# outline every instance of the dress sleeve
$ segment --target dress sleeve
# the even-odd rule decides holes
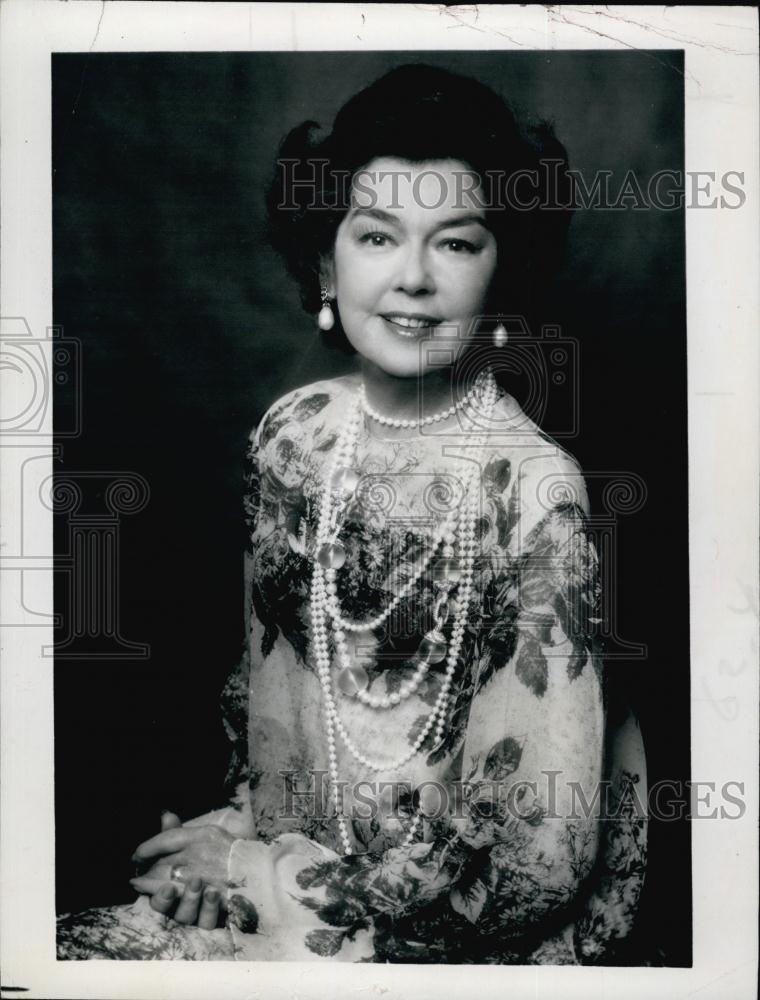
[[[609,762],[604,776],[609,788],[609,799],[595,871],[591,880],[591,890],[574,928],[575,947],[582,963],[628,965],[661,964],[657,943],[648,938],[646,927],[636,920],[647,867],[648,827],[648,790],[646,754],[639,722],[631,706],[618,703],[617,719],[608,721],[607,748]]]
[[[470,680],[468,719],[461,749],[462,780],[451,791],[447,813],[430,821],[427,841],[376,853],[343,857],[294,834],[272,846],[237,840],[229,856],[231,916],[242,931],[253,907],[270,943],[280,934],[280,957],[330,957],[354,962],[363,942],[378,959],[378,940],[421,930],[422,924],[434,922],[439,940],[467,939],[476,953],[478,940],[514,941],[545,933],[545,926],[564,919],[594,863],[598,842],[598,819],[591,804],[602,780],[604,724],[600,645],[594,634],[600,599],[598,559],[587,525],[588,508],[584,487],[580,500],[562,500],[519,522],[514,530],[522,532],[518,548],[499,579],[497,620],[489,625],[501,635],[500,659],[480,658]],[[483,622],[474,613],[468,631],[473,646],[483,642]],[[273,885],[286,886],[279,898]]]
[[[221,693],[222,724],[233,747],[224,785],[226,793],[236,802],[248,802],[247,782],[249,686],[251,664],[250,659],[250,620],[246,612],[244,623],[244,636],[239,660],[227,678]],[[260,498],[260,431],[263,421],[252,429],[248,437],[244,455],[243,492],[243,516],[247,537],[243,558],[244,608],[249,610],[253,568],[252,537],[257,520]]]

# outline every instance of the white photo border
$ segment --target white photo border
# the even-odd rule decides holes
[[[693,966],[689,968],[635,968],[365,965],[314,963],[61,962],[55,960],[52,659],[40,652],[53,641],[52,626],[4,627],[2,634],[2,837],[0,841],[2,972],[4,996],[71,998],[202,997],[332,997],[365,993],[422,1000],[468,995],[549,998],[656,997],[747,998],[756,996],[758,895],[758,444],[760,348],[758,192],[758,11],[752,7],[398,5],[7,0],[0,7],[0,217],[2,221],[0,317],[23,317],[38,339],[52,327],[51,52],[393,50],[399,47],[403,19],[403,50],[628,49],[683,49],[685,61],[685,167],[688,171],[743,171],[746,201],[740,210],[686,210],[687,278],[692,779],[745,782],[743,818],[693,822]],[[51,414],[34,441],[0,435],[0,505],[4,515],[0,591],[0,623],[24,620],[24,605],[53,612],[52,513],[40,505],[22,510],[18,487],[24,463],[31,458],[54,465]],[[717,709],[729,698],[738,709],[731,719]]]

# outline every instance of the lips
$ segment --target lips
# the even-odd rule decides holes
[[[390,314],[382,314],[382,318],[397,332],[403,336],[413,337],[424,331],[427,331],[436,326],[441,322],[440,318],[422,314],[388,313]]]

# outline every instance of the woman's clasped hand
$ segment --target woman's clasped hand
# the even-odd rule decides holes
[[[142,872],[129,882],[141,894],[149,895],[151,907],[179,923],[197,926],[202,929],[213,929],[217,927],[226,907],[225,890],[227,886],[227,860],[234,837],[219,827],[210,825],[183,826],[177,814],[166,812],[161,816],[161,832],[138,846],[131,859]]]

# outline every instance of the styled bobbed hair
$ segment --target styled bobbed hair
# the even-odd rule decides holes
[[[320,140],[315,137],[320,124],[308,120],[292,130],[283,141],[267,202],[268,238],[299,285],[304,309],[315,314],[320,308],[320,261],[331,255],[338,226],[350,206],[347,197],[353,175],[379,156],[390,156],[416,163],[447,158],[464,162],[479,175],[488,199],[487,219],[498,244],[497,268],[486,313],[532,315],[538,296],[561,263],[572,209],[572,189],[566,153],[546,121],[520,123],[503,99],[477,80],[424,64],[408,64],[394,69],[349,99],[336,116],[331,134]],[[336,346],[352,351],[338,320],[326,339]],[[513,176],[518,172],[530,171],[528,185]],[[524,207],[515,204],[515,190]]]

